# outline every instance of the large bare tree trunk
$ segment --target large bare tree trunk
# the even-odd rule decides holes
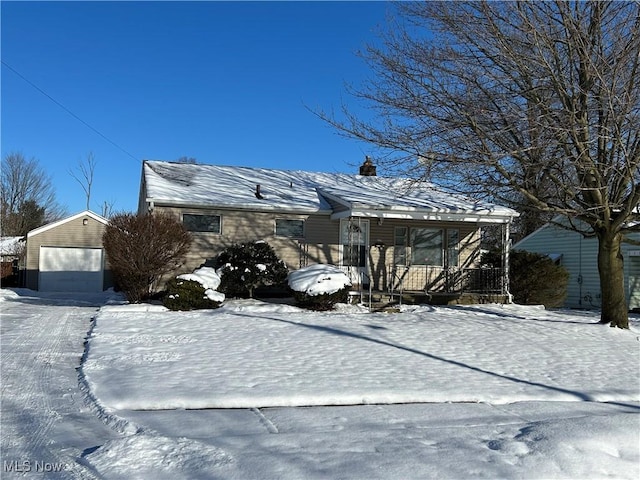
[[[609,230],[598,234],[599,245],[598,250],[598,262],[602,299],[602,306],[600,323],[609,323],[611,327],[629,328],[628,313],[624,288],[624,274],[623,257],[621,248],[622,236],[620,233],[612,234]]]

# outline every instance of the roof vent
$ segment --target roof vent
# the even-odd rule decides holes
[[[262,194],[261,193],[261,188],[260,184],[257,184],[256,186],[255,195],[257,199],[262,199],[264,198]]]
[[[360,166],[359,170],[359,174],[363,176],[376,176],[376,167],[372,162],[370,157],[366,155],[364,163]]]

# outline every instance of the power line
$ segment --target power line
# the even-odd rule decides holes
[[[3,60],[1,60],[2,65],[3,65],[10,70],[28,84],[46,97],[88,128],[136,161],[139,162],[139,159],[95,128],[77,115],[69,109],[31,81]]]

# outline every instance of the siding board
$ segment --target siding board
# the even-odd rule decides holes
[[[599,309],[601,305],[600,279],[597,265],[598,247],[598,240],[594,237],[585,238],[577,232],[547,225],[516,244],[513,249],[524,250],[545,255],[562,254],[561,265],[569,271],[568,294],[563,306],[571,308]],[[628,251],[639,248],[623,242],[622,248],[624,256],[625,280],[625,286],[629,308],[640,306],[640,286],[635,273],[640,261],[640,256],[636,264],[633,257],[629,256]],[[635,239],[640,241],[640,235],[636,235]]]

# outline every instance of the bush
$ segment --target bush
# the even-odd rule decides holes
[[[291,272],[288,279],[288,284],[298,305],[304,308],[321,311],[334,309],[333,308],[336,303],[343,303],[347,301],[351,283],[347,275],[339,268],[332,265],[316,264]]]
[[[185,311],[199,309],[214,309],[219,307],[221,302],[213,300],[207,296],[205,287],[197,281],[175,278],[168,281],[166,287],[166,292],[163,298],[163,305],[167,308],[174,311]]]
[[[217,257],[215,264],[221,277],[220,291],[230,297],[253,298],[254,290],[259,287],[268,286],[276,286],[284,284],[288,274],[288,270],[286,266],[277,256],[274,250],[265,242],[251,242],[243,244],[236,244],[228,248]]]
[[[148,214],[140,215],[125,213],[111,217],[103,235],[103,243],[116,285],[131,303],[137,303],[148,299],[161,277],[179,267],[191,244],[191,236],[175,218],[167,214]]]
[[[348,294],[350,290],[350,286],[346,286],[337,292],[312,295],[305,292],[292,291],[294,299],[299,306],[310,310],[321,311],[325,311],[332,310],[337,303],[346,303],[348,298]]]
[[[567,289],[569,274],[565,268],[557,264],[547,256],[524,251],[513,251],[510,258],[510,287],[516,303],[523,304],[541,304],[548,308],[562,306],[567,295]]]
[[[515,250],[510,253],[510,270],[509,274],[510,290],[514,297],[514,302],[520,304],[541,304],[548,308],[561,307],[567,295],[567,289],[569,274],[565,268],[557,264],[546,255],[524,251]],[[500,254],[494,252],[485,256],[484,261],[501,267]]]

